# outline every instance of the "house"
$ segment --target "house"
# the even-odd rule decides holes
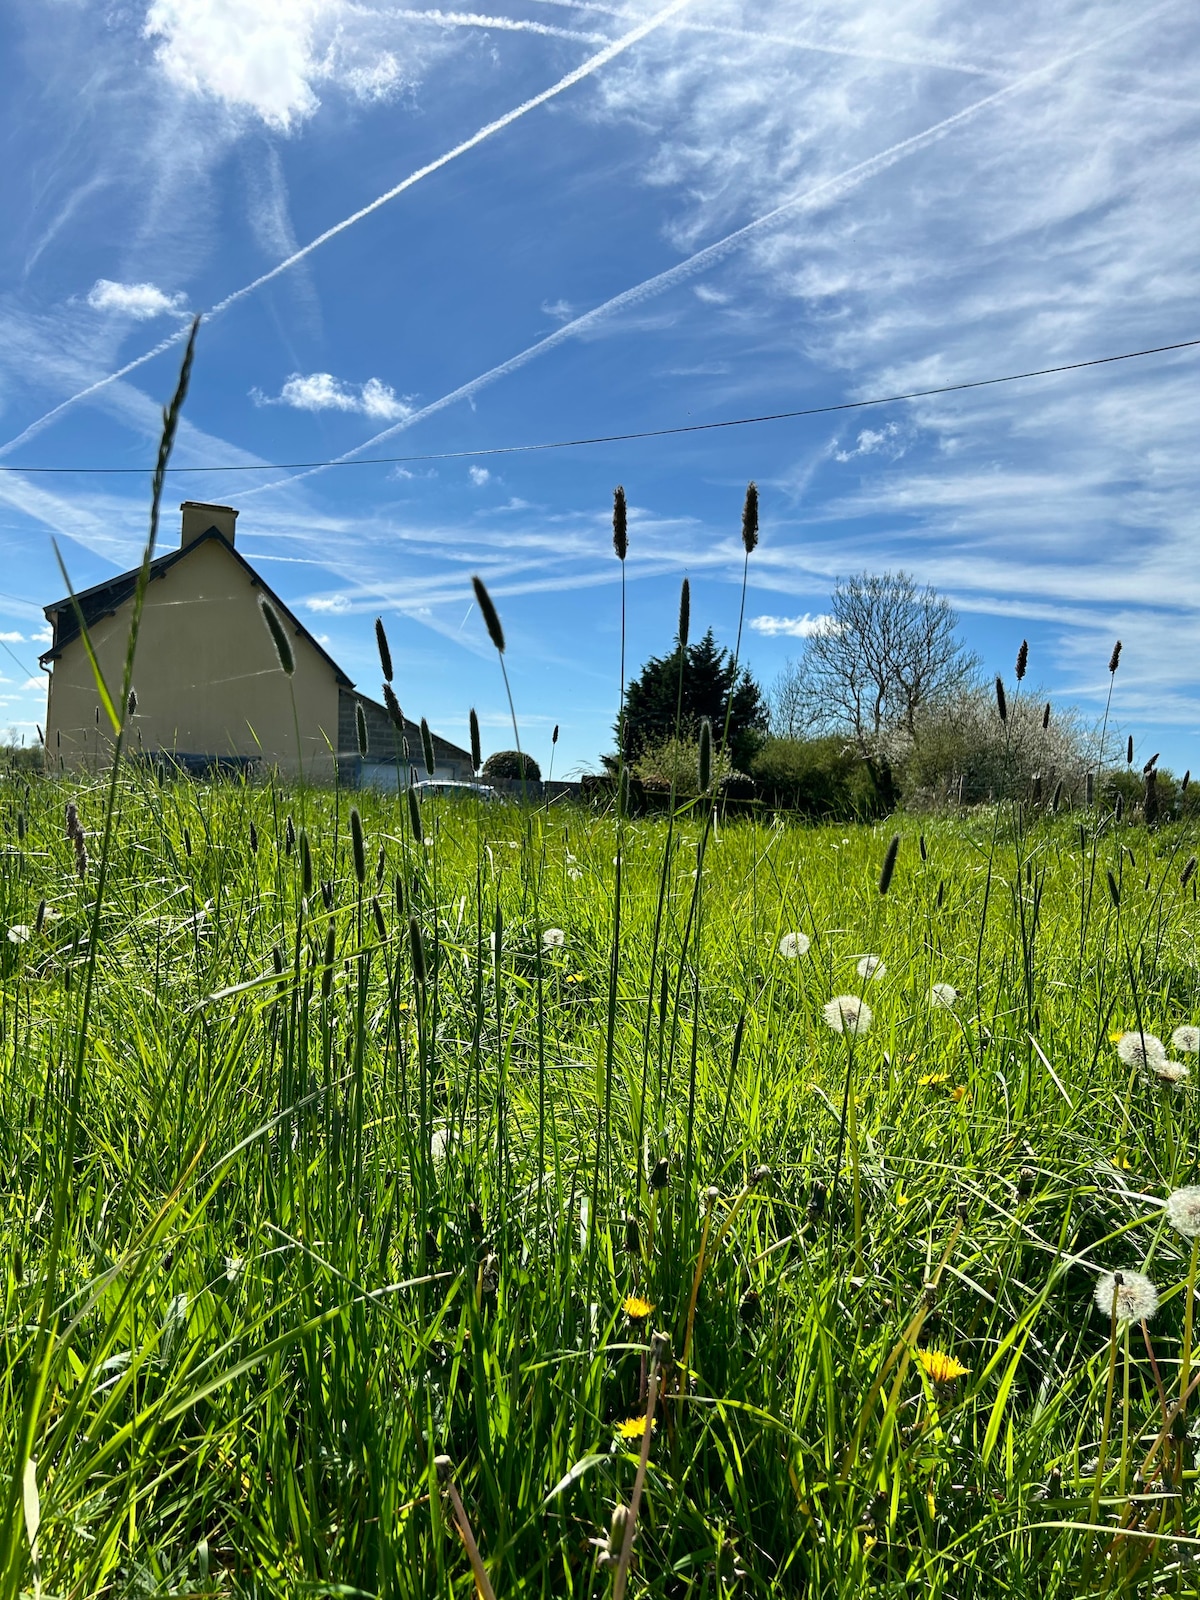
[[[273,767],[308,780],[394,787],[425,774],[419,725],[406,721],[407,765],[399,737],[384,706],[360,692],[331,656],[235,547],[237,509],[189,501],[182,503],[181,545],[152,561],[139,635],[134,675],[136,709],[127,734],[129,752],[169,760],[191,772]],[[80,611],[107,684],[115,695],[122,682],[137,568],[82,592],[72,601],[69,595],[44,609],[54,637],[40,664],[49,671],[46,741],[47,765],[72,770],[100,767],[111,749],[109,724],[102,711],[79,624]],[[435,735],[435,777],[469,780],[473,773],[469,752]],[[259,602],[266,597],[291,637],[296,668],[290,680],[282,671]],[[368,755],[359,756],[357,706],[362,705],[368,732]]]

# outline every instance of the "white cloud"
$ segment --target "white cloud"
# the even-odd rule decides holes
[[[710,285],[702,283],[693,286],[693,293],[703,304],[715,306],[723,306],[730,303],[732,296]]]
[[[303,602],[304,608],[313,613],[343,615],[349,613],[351,609],[350,599],[345,594],[334,594],[329,596],[313,596]]]
[[[53,629],[48,625],[42,625],[30,635],[29,642],[42,643],[50,643],[53,639]]]
[[[169,295],[152,282],[125,283],[99,278],[87,295],[87,303],[93,310],[119,314],[138,320],[148,320],[169,313],[181,313],[186,307],[186,297],[181,293]]]
[[[540,308],[543,314],[556,321],[563,322],[570,320],[574,314],[574,308],[570,302],[563,298],[552,301],[543,301]]]
[[[414,408],[407,398],[398,397],[390,386],[373,376],[360,386],[349,384],[329,373],[318,372],[307,375],[293,373],[286,381],[277,397],[266,396],[258,389],[251,390],[251,396],[258,405],[282,405],[309,412],[332,410],[361,415],[373,420],[392,421],[403,420],[412,415]]]
[[[235,107],[252,108],[267,124],[286,130],[311,115],[320,103],[311,82],[317,70],[314,54],[314,26],[322,14],[338,8],[320,0],[154,0],[146,15],[144,35],[159,41],[157,59],[171,81],[192,93],[213,96]]]
[[[44,691],[47,684],[47,678],[39,676],[35,676],[27,679],[22,686],[22,691]]]
[[[477,465],[472,465],[469,469],[469,476],[473,485],[480,488],[490,482],[491,474],[488,469]]]
[[[26,642],[25,637],[22,633],[15,631],[10,632],[0,632],[0,643],[19,643]]]
[[[413,27],[421,17],[380,4],[355,0],[153,0],[146,14],[143,35],[157,41],[156,60],[170,82],[188,92],[220,101],[236,112],[249,112],[271,127],[289,133],[314,115],[321,105],[320,88],[328,84],[368,104],[389,98],[416,80],[429,62],[448,48],[445,32]]]
[[[885,451],[891,460],[898,460],[904,453],[904,445],[899,442],[900,432],[899,424],[892,422],[879,429],[864,429],[859,432],[856,445],[852,449],[835,451],[835,460],[844,464],[857,458]]]
[[[761,615],[750,620],[750,627],[755,631],[768,637],[783,636],[808,639],[828,631],[833,621],[832,617],[827,614],[806,614],[796,617],[780,617],[769,615]]]

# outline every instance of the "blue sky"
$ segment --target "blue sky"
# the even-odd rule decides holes
[[[1183,0],[1146,8],[1073,0],[982,7],[968,0],[677,0],[671,5],[515,0],[480,13],[345,0],[10,0],[0,13],[5,228],[0,233],[0,465],[148,467],[190,311],[207,316],[175,464],[207,467],[481,450],[498,445],[675,426],[962,381],[1200,336],[1200,16]],[[949,595],[985,664],[1005,673],[1028,635],[1031,681],[1098,716],[1113,639],[1123,638],[1116,720],[1177,770],[1200,765],[1199,352],[1184,353],[847,415],[568,451],[295,471],[186,473],[171,480],[164,545],[178,539],[177,501],[202,498],[240,507],[238,545],[366,690],[379,693],[371,620],[386,617],[404,710],[461,741],[474,703],[489,747],[506,746],[504,688],[469,591],[478,570],[498,601],[524,743],[543,759],[558,722],[557,772],[587,769],[610,745],[618,688],[620,572],[611,550],[611,489],[621,481],[630,499],[629,663],[669,649],[682,574],[691,577],[693,626],[734,643],[741,583],[740,504],[749,477],[760,484],[763,541],[752,559],[743,658],[768,687],[843,573],[902,566]],[[133,565],[144,536],[147,478],[42,475],[0,472],[0,725],[30,739],[44,714],[39,608],[61,592],[50,541],[56,535],[77,586]]]

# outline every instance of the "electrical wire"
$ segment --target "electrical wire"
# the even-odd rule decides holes
[[[549,441],[416,454],[269,463],[182,466],[171,466],[166,469],[172,476],[187,473],[240,473],[420,463],[551,451],[669,437],[840,413],[896,404],[1072,372],[1200,347],[1200,337],[1168,344],[1030,370],[868,398],[701,423]],[[150,469],[141,467],[23,466],[0,463],[0,472],[45,475],[140,475]]]

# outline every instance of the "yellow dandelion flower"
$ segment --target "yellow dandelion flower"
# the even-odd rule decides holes
[[[654,1309],[654,1305],[643,1298],[636,1295],[628,1295],[622,1303],[622,1309],[631,1320],[640,1321],[648,1317]]]
[[[945,1384],[967,1374],[971,1370],[962,1365],[952,1356],[939,1350],[930,1350],[916,1349],[915,1356],[928,1377],[936,1384]]]
[[[948,1074],[944,1073],[929,1073],[918,1078],[918,1086],[924,1087],[940,1085],[948,1081]]]
[[[616,1430],[619,1437],[627,1440],[640,1439],[644,1437],[646,1430],[646,1418],[644,1414],[619,1422]]]
[[[897,1191],[895,1202],[898,1208],[902,1209],[910,1203],[910,1198],[901,1188]]]
[[[1119,1043],[1125,1030],[1118,1029],[1109,1033],[1109,1041],[1114,1044]]]
[[[949,1091],[951,1098],[957,1103],[962,1101],[967,1093],[965,1086],[959,1085]]]

